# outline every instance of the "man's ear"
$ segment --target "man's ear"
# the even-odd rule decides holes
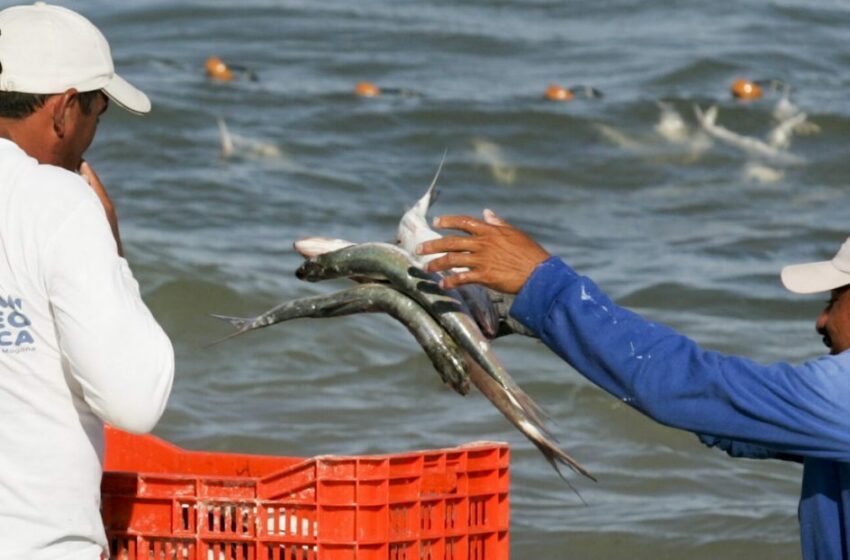
[[[54,96],[47,101],[52,103],[52,114],[53,130],[59,138],[64,138],[67,131],[71,113],[75,105],[79,102],[77,90],[72,88],[59,95]]]

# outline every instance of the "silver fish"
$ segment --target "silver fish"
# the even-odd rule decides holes
[[[529,419],[506,390],[483,370],[419,304],[390,286],[381,284],[364,284],[327,295],[307,297],[285,302],[257,316],[246,318],[218,315],[212,315],[231,324],[237,330],[221,341],[282,322],[300,318],[323,318],[373,312],[387,313],[405,325],[422,347],[443,380],[462,396],[468,393],[471,381],[479,390],[501,413],[512,424],[536,446],[560,476],[579,494],[561,472],[559,465],[564,465],[589,478],[596,480],[585,468],[560,448],[556,439]]]
[[[535,338],[538,336],[520,322],[510,316],[509,311],[516,296],[511,294],[506,294],[492,290],[486,289],[488,297],[498,321],[498,325],[495,336],[490,338],[497,338],[513,334],[518,334]]]
[[[541,430],[539,426],[528,419],[522,409],[518,408],[508,392],[481,368],[474,360],[470,360],[469,369],[469,378],[476,387],[503,415],[507,419],[537,447],[560,476],[578,494],[576,490],[564,476],[558,465],[566,465],[576,472],[596,481],[598,480],[579,463],[560,448],[556,439],[545,430]]]
[[[437,197],[436,183],[445,161],[445,152],[431,183],[421,198],[402,216],[397,230],[396,243],[412,255],[421,268],[431,260],[443,255],[445,253],[419,256],[415,252],[418,245],[424,242],[442,237],[439,233],[433,230],[427,220],[427,212]]]
[[[421,243],[442,237],[442,235],[432,229],[427,218],[427,213],[437,197],[436,183],[445,161],[445,152],[434,177],[427,190],[411,208],[403,214],[398,226],[396,240],[397,244],[411,254],[418,266],[423,267],[432,260],[444,254],[416,255],[416,249]],[[499,324],[499,319],[485,289],[479,285],[463,285],[456,289],[468,308],[471,316],[475,319],[484,335],[488,338],[495,338],[498,332]]]
[[[755,138],[736,133],[716,123],[718,111],[717,106],[712,106],[704,112],[697,106],[693,106],[696,116],[703,130],[716,139],[754,155],[770,159],[775,162],[787,164],[799,164],[805,162],[802,158]]]
[[[293,247],[298,253],[306,258],[313,257],[325,253],[334,251],[343,248],[354,245],[356,243],[341,239],[316,236],[311,237],[303,237],[297,240],[293,243]]]
[[[301,298],[284,302],[255,317],[245,318],[217,315],[212,316],[228,322],[238,330],[221,341],[252,331],[285,321],[302,318],[318,318],[335,317],[361,313],[386,313],[402,323],[415,338],[427,355],[444,382],[463,396],[469,392],[469,381],[466,362],[458,345],[418,303],[386,284],[364,284],[330,294]]]
[[[435,276],[426,273],[419,268],[411,255],[402,248],[386,243],[362,243],[320,255],[306,260],[296,271],[296,276],[300,279],[312,282],[336,278],[358,276],[383,276],[395,287],[422,305],[476,362],[505,389],[515,404],[543,429],[545,412],[513,380],[492,351],[488,340],[481,332],[476,323],[465,311],[460,303],[440,289]]]

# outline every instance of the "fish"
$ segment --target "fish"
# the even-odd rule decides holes
[[[687,141],[691,135],[687,125],[681,115],[670,102],[659,101],[657,104],[660,110],[659,120],[654,128],[657,133],[668,141],[675,143],[683,143]]]
[[[777,169],[755,162],[749,162],[743,167],[742,174],[745,179],[752,182],[764,184],[773,183],[783,179],[785,174],[783,170]]]
[[[569,483],[557,465],[564,465],[593,480],[597,480],[588,471],[561,449],[542,419],[543,411],[513,380],[489,348],[488,342],[454,299],[441,293],[434,277],[415,268],[415,259],[404,250],[392,244],[380,243],[363,243],[322,254],[307,260],[295,274],[301,280],[316,281],[347,276],[384,276],[396,287],[434,314],[437,321],[450,337],[456,340],[467,357],[469,379],[508,420],[536,446],[560,476]],[[503,303],[508,310],[513,300],[511,296],[503,295]],[[484,216],[491,221],[498,218],[491,212]],[[517,328],[528,330],[516,322]]]
[[[702,127],[710,136],[727,144],[738,148],[750,154],[766,158],[780,163],[791,164],[803,163],[803,159],[795,155],[770,145],[763,141],[756,138],[738,134],[726,128],[716,124],[718,110],[716,106],[712,106],[704,112],[695,104],[694,109],[697,119]]]
[[[805,135],[814,134],[820,132],[820,127],[815,123],[808,121],[807,114],[801,110],[786,97],[782,97],[777,103],[773,111],[773,116],[778,122],[777,126],[768,134],[768,143],[773,146],[781,148],[786,148],[790,146],[792,134]]]
[[[221,155],[222,159],[226,159],[233,156],[235,153],[235,148],[232,136],[225,122],[221,117],[217,121],[220,135]]]
[[[489,338],[498,338],[512,334],[518,334],[530,337],[536,337],[536,334],[508,314],[515,296],[476,286],[482,289],[488,305],[491,309],[495,326],[492,336],[482,332]],[[293,249],[306,259],[354,245],[356,243],[342,239],[318,236],[305,236],[294,242]],[[353,277],[352,280],[374,282],[384,280],[382,275],[361,276]],[[485,219],[498,219],[492,211],[484,210]]]
[[[438,287],[439,276],[426,273],[417,267],[415,260],[407,251],[393,244],[377,242],[371,242],[354,245],[307,259],[296,271],[296,277],[302,280],[313,282],[344,277],[382,275],[396,288],[421,304],[476,362],[507,391],[514,403],[543,428],[545,414],[540,406],[516,384],[492,351],[489,341],[481,332],[476,322],[466,313],[462,304]]]
[[[286,301],[256,316],[247,318],[213,314],[213,316],[230,324],[237,330],[216,342],[221,342],[240,335],[286,321],[302,318],[325,318],[364,313],[386,313],[405,325],[426,353],[443,381],[464,397],[470,392],[470,381],[502,414],[514,426],[537,447],[554,469],[580,497],[573,485],[564,477],[559,465],[564,465],[592,480],[597,481],[581,464],[560,448],[557,439],[530,419],[511,397],[510,393],[485,372],[454,340],[418,303],[390,286],[381,284],[363,284],[338,292]]]
[[[415,251],[419,244],[435,239],[439,239],[443,236],[432,229],[427,220],[427,213],[430,207],[435,201],[438,195],[436,184],[445,161],[445,151],[434,177],[425,192],[412,207],[405,212],[399,222],[396,237],[396,243],[414,256],[418,265],[422,267],[433,259],[443,256],[446,253],[416,256]]]
[[[558,465],[566,465],[574,471],[596,482],[598,481],[586,468],[561,449],[557,439],[548,432],[529,420],[522,409],[517,406],[507,390],[499,384],[490,376],[474,360],[470,362],[469,377],[472,383],[503,415],[510,422],[530,441],[535,445],[558,474],[579,497],[581,496],[562,472]]]
[[[602,123],[594,123],[594,128],[608,141],[621,148],[660,163],[668,161],[678,161],[688,164],[698,161],[711,146],[713,142],[709,136],[700,129],[694,129],[688,125],[673,103],[669,101],[658,101],[659,117],[653,128],[653,134],[629,133]]]
[[[537,339],[537,335],[527,327],[517,320],[510,316],[509,311],[516,296],[513,294],[507,294],[487,289],[489,299],[496,315],[498,319],[498,324],[494,338],[498,338],[513,334],[517,334]]]
[[[480,161],[487,166],[493,178],[499,183],[505,185],[511,185],[515,183],[518,174],[516,166],[512,165],[507,162],[502,149],[499,145],[489,140],[479,138],[472,140],[472,146],[475,157]]]
[[[414,337],[426,353],[443,381],[461,395],[468,394],[470,387],[467,362],[455,340],[415,301],[388,285],[367,283],[333,293],[307,297],[286,301],[254,317],[245,318],[213,314],[217,318],[227,322],[236,328],[235,332],[216,342],[221,342],[239,335],[282,322],[302,318],[321,318],[345,316],[360,313],[386,313],[403,324]]]
[[[807,120],[807,114],[804,112],[800,112],[779,122],[770,132],[768,136],[768,145],[781,149],[786,149],[790,147],[792,134]]]
[[[220,138],[221,155],[222,159],[226,159],[240,155],[255,157],[280,159],[284,157],[280,148],[276,145],[266,141],[245,137],[231,133],[226,123],[222,117],[217,119]]]
[[[293,243],[293,247],[302,257],[309,258],[354,245],[355,243],[347,240],[335,238],[316,236],[306,236],[297,240]]]
[[[442,238],[441,234],[432,229],[426,214],[437,197],[436,183],[445,161],[445,151],[431,184],[413,206],[402,215],[397,229],[396,243],[411,255],[419,267],[423,268],[428,262],[445,254],[441,253],[425,255],[418,255],[416,252],[419,245],[427,241]],[[457,290],[469,310],[471,316],[475,319],[484,335],[488,338],[494,338],[498,335],[499,320],[492,303],[489,298],[487,292],[481,285],[462,285]],[[462,269],[452,269],[453,273]]]

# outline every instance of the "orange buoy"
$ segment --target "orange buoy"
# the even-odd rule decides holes
[[[205,68],[207,75],[214,79],[224,81],[231,81],[234,77],[233,71],[218,57],[214,56],[209,58],[208,58],[205,64]]]
[[[574,98],[573,92],[558,85],[552,84],[545,90],[544,98],[553,101],[568,101]]]
[[[763,93],[762,88],[756,83],[746,79],[738,79],[731,86],[731,92],[734,97],[744,100],[750,100],[762,97]]]
[[[381,95],[381,90],[375,85],[369,82],[364,82],[356,83],[354,90],[355,94],[362,97],[376,97]]]

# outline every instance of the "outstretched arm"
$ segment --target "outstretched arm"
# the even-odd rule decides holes
[[[580,276],[559,259],[550,258],[536,268],[513,303],[511,314],[535,332],[544,343],[587,378],[620,399],[663,424],[712,437],[719,444],[725,439],[736,444],[727,450],[747,456],[759,446],[777,454],[777,459],[793,456],[850,461],[850,379],[846,373],[850,367],[850,352],[820,358],[795,366],[783,362],[765,365],[743,358],[705,350],[690,339],[668,327],[647,320],[615,304],[588,278]]]

